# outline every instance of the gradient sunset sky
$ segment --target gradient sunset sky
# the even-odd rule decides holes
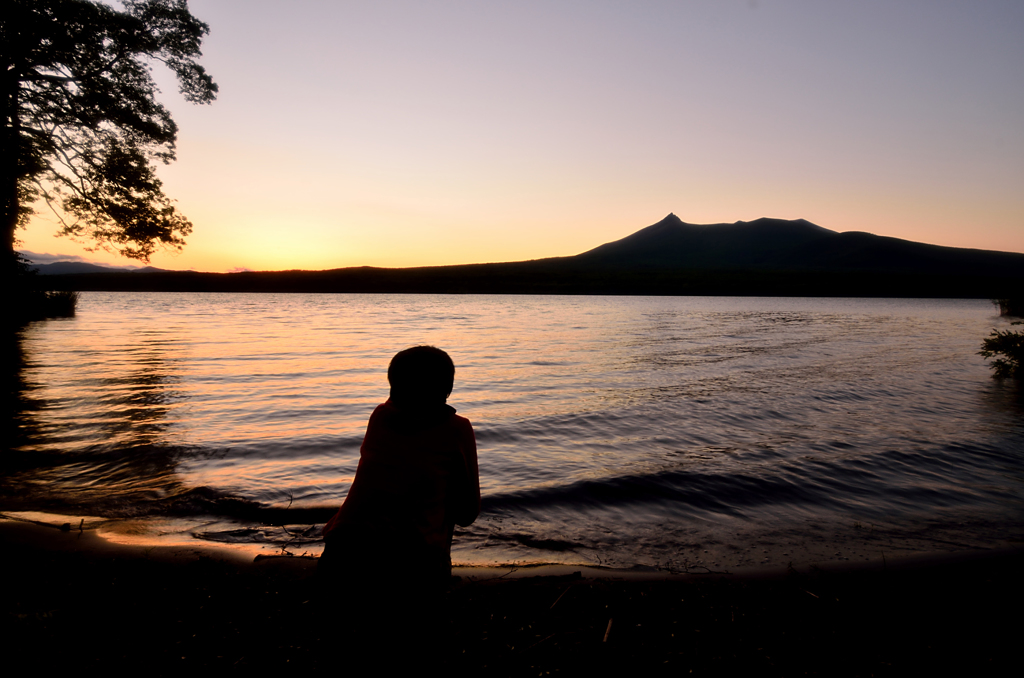
[[[354,265],[403,266],[505,261],[577,254],[658,221],[671,211],[690,223],[732,222],[765,216],[807,220],[836,231],[856,230],[943,245],[1024,252],[1024,3],[1019,0],[780,0],[464,1],[190,0],[191,13],[211,25],[202,60],[222,90],[212,107],[184,103],[169,73],[155,69],[165,102],[180,126],[177,163],[159,169],[167,191],[195,227],[182,254],[157,253],[153,266],[214,271],[334,268]],[[44,212],[21,234],[22,250],[110,263],[131,263],[54,236],[55,220]]]

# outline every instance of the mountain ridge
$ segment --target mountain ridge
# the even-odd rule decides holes
[[[401,268],[353,267],[313,271],[206,273],[190,271],[108,272],[40,276],[49,289],[169,291],[554,294],[829,296],[1010,297],[1024,290],[1024,254],[938,246],[860,232],[836,232],[803,219],[789,220],[767,218],[723,224],[687,224],[673,214],[627,236],[575,255],[513,262]]]
[[[937,270],[944,266],[967,266],[975,272],[990,271],[989,267],[1018,269],[1024,266],[1024,254],[975,249],[945,247],[856,231],[840,233],[820,226],[804,219],[790,220],[767,218],[723,224],[689,224],[670,213],[665,219],[623,238],[576,255],[576,261],[615,267],[640,266],[652,268],[730,269],[823,270],[914,270]]]

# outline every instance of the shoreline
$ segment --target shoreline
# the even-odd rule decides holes
[[[589,580],[652,581],[685,581],[693,578],[770,579],[783,577],[795,573],[827,572],[836,574],[847,573],[910,570],[1003,557],[1024,556],[1023,546],[911,553],[862,559],[824,560],[807,559],[713,570],[700,564],[686,571],[668,570],[645,566],[618,568],[581,564],[546,563],[467,565],[453,565],[453,575],[468,581],[576,576]],[[81,554],[90,557],[103,557],[183,563],[201,559],[220,561],[238,566],[292,561],[298,567],[314,569],[319,556],[289,552],[263,553],[261,545],[206,542],[196,539],[188,543],[160,544],[159,539],[131,541],[113,540],[102,534],[100,529],[116,520],[38,513],[30,515],[57,519],[49,522],[20,516],[15,512],[0,512],[0,542],[8,547],[18,544],[27,549]],[[72,518],[81,522],[75,526]]]
[[[743,671],[769,675],[905,675],[950,668],[990,672],[1015,656],[1016,625],[1005,621],[1003,612],[1024,602],[1020,572],[1024,564],[1024,549],[945,554],[888,561],[877,566],[766,568],[746,572],[672,575],[554,565],[516,568],[457,568],[441,609],[434,610],[429,627],[408,623],[400,613],[372,648],[353,645],[340,630],[348,608],[323,596],[313,558],[294,556],[252,558],[227,550],[110,544],[90,530],[61,529],[22,521],[0,520],[9,590],[3,605],[3,633],[13,649],[15,666],[54,666],[77,670],[90,666],[121,672],[142,667],[158,675],[194,669],[223,671],[334,670],[369,652],[384,662],[426,638],[440,639],[432,649],[437,664],[458,675],[606,675],[619,667],[649,675],[720,675]]]

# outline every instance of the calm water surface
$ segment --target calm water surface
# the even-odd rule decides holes
[[[316,553],[318,528],[343,499],[353,476],[367,416],[387,396],[386,363],[400,349],[425,342],[448,349],[458,367],[451,403],[475,424],[485,508],[479,522],[457,534],[456,563],[558,562],[672,569],[725,569],[770,562],[829,560],[1019,544],[1024,531],[1024,406],[1014,384],[995,381],[976,350],[990,330],[1007,324],[987,301],[855,299],[86,293],[77,318],[34,323],[22,331],[22,433],[0,491],[0,509],[115,518],[105,528],[110,535],[142,531],[144,537],[261,545],[268,550]]]

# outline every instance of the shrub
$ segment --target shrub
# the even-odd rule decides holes
[[[994,299],[992,303],[1000,309],[1000,314],[1004,316],[1011,316],[1024,317],[1024,298],[1020,297],[1015,297],[1011,298]]]
[[[76,291],[52,291],[44,293],[44,309],[45,317],[53,318],[58,317],[74,317],[80,294]]]
[[[990,365],[994,371],[994,376],[999,378],[1008,377],[1024,377],[1024,332],[994,329],[989,337],[983,340],[982,349],[979,354],[986,358],[994,358]],[[1015,321],[1012,325],[1024,325],[1024,321]]]
[[[0,318],[4,324],[18,326],[30,321],[52,318],[74,317],[80,293],[72,291],[38,291],[24,288],[19,290],[12,290],[10,294],[5,300]]]
[[[0,324],[18,326],[30,321],[51,318],[74,317],[80,294],[75,291],[46,291],[39,289],[44,282],[28,260],[18,252],[14,252],[12,257],[4,261],[0,254],[0,272],[5,290],[0,307]]]

